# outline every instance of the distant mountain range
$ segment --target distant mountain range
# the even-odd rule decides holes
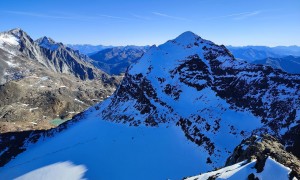
[[[300,56],[300,47],[298,46],[278,46],[274,47],[262,46],[233,46],[227,45],[229,46],[226,46],[236,58],[245,60],[251,62],[251,61],[264,59],[269,57],[276,58],[292,55],[290,56]],[[121,49],[125,47],[140,47],[138,46],[108,46],[100,45],[78,44],[68,44],[67,46],[75,50],[77,50],[81,53],[90,56],[99,51],[110,48],[117,47]],[[139,46],[142,47],[144,46]]]
[[[118,47],[108,48],[104,50],[97,52],[90,56],[91,59],[93,59],[92,64],[99,68],[100,69],[110,74],[119,75],[117,74],[125,73],[126,69],[132,64],[137,62],[149,48],[149,46],[127,46],[123,47]]]
[[[261,64],[270,66],[276,69],[280,69],[289,73],[300,74],[300,57],[288,56],[280,58],[274,58],[270,57],[265,59],[253,61],[252,63],[255,64]]]
[[[118,74],[125,73],[127,67],[133,63],[137,62],[142,56],[149,48],[151,46],[120,46],[116,47],[110,46],[104,46],[100,45],[96,46],[90,45],[67,45],[76,50],[78,50],[82,53],[87,55],[95,61],[89,61],[95,66],[109,74]],[[295,56],[295,58],[300,57],[300,46],[279,46],[275,47],[259,46],[248,46],[240,47],[228,46],[228,48],[235,58],[249,62],[253,62],[257,64],[266,64],[271,65],[270,60],[269,60],[267,64],[265,59],[273,58],[271,59],[281,58],[280,63],[285,64],[285,61],[289,61],[291,57]],[[293,73],[297,73],[297,67],[292,67],[294,63],[295,59],[291,59],[291,62],[286,62],[287,65],[281,65],[281,68],[277,65],[273,65],[272,67],[281,69],[285,71]]]
[[[275,47],[259,46],[249,46],[239,47],[227,46],[227,47],[235,57],[235,58],[245,60],[249,62],[250,62],[267,58],[281,58],[287,56],[300,56],[300,47],[298,46],[279,46]]]
[[[77,50],[81,53],[87,55],[92,55],[94,53],[105,49],[115,47],[113,46],[96,45],[82,44],[81,44],[67,44],[66,46],[71,48],[75,50]]]

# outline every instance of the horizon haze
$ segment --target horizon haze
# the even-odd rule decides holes
[[[124,46],[125,45],[157,45],[161,44],[167,40],[177,36],[185,31],[191,31],[199,35],[205,39],[209,39],[219,44],[238,46],[245,46],[249,45],[258,46],[283,46],[300,45],[300,37],[298,33],[300,30],[300,25],[298,21],[300,18],[300,2],[295,0],[282,1],[276,0],[272,0],[260,1],[256,0],[248,2],[233,0],[224,3],[223,0],[215,0],[211,1],[203,0],[199,1],[193,0],[186,2],[178,0],[173,1],[167,0],[162,2],[157,0],[151,1],[139,1],[133,0],[125,1],[117,0],[113,2],[104,0],[100,1],[92,0],[87,3],[81,0],[67,1],[50,0],[40,1],[35,0],[23,1],[14,0],[0,2],[0,31],[4,31],[18,27],[31,34],[34,39],[40,38],[45,35],[65,44],[80,44]]]

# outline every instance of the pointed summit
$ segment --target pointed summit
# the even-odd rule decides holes
[[[18,38],[21,38],[23,36],[28,36],[25,31],[24,31],[20,28],[16,28],[12,29],[6,32],[9,34],[13,35]]]
[[[43,36],[45,37],[42,37],[36,40],[37,43],[46,42],[53,44],[56,44],[56,42],[52,39],[49,37]]]
[[[203,43],[212,44],[211,42],[203,39],[201,37],[194,33],[190,31],[187,31],[183,33],[179,35],[179,36],[172,40],[170,40],[165,43],[159,46],[162,47],[167,47],[175,45],[179,47],[185,48],[198,47],[199,45]]]
[[[17,39],[19,45],[20,44],[22,46],[32,46],[34,42],[30,36],[24,31],[20,28],[16,28],[12,29],[8,31],[4,32],[4,34],[6,34],[16,39]]]
[[[201,39],[201,37],[194,33],[190,31],[187,31],[181,34],[176,38],[175,39],[176,42],[184,44],[194,42],[200,39]]]
[[[38,45],[44,48],[49,49],[53,51],[56,50],[60,47],[60,43],[57,43],[52,39],[48,37],[44,36],[45,37],[40,38],[35,41]]]
[[[57,44],[54,40],[49,37],[48,37],[45,36],[40,38],[34,41],[37,43],[40,44],[53,44],[51,45],[56,44]]]
[[[22,37],[23,31],[19,28],[15,28],[17,29],[13,29],[5,32],[0,33],[0,47],[11,46],[15,46],[19,45],[20,39],[21,35]]]
[[[10,30],[7,32],[14,33],[25,32],[20,28],[15,28]]]
[[[184,32],[177,37],[176,39],[181,38],[197,38],[201,37],[191,31],[187,31],[185,32]]]

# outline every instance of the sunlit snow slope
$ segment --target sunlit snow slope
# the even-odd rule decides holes
[[[209,170],[201,159],[201,153],[197,146],[187,140],[180,128],[173,125],[167,126],[162,126],[158,128],[141,126],[137,127],[113,123],[101,120],[97,118],[97,111],[89,112],[88,110],[86,118],[69,129],[45,141],[41,141],[34,145],[27,151],[20,155],[5,166],[0,169],[0,179],[8,180],[13,178],[26,179],[78,179],[82,178],[93,179],[166,179],[180,179],[187,175],[199,173],[199,169]]]

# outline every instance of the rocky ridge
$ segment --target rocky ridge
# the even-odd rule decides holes
[[[100,102],[112,94],[117,85],[120,81],[120,77],[112,77],[98,69],[88,62],[88,57],[80,54],[78,52],[66,47],[61,43],[57,43],[53,40],[45,37],[34,42],[28,34],[20,29],[14,29],[0,34],[0,130],[1,133],[13,131],[29,130],[34,129],[45,129],[56,126],[51,122],[53,119],[62,120],[69,119],[86,108],[98,102]]]

